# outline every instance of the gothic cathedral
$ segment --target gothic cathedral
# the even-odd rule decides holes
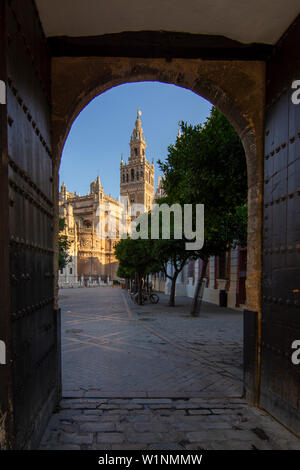
[[[105,194],[99,176],[90,184],[90,193],[82,196],[69,192],[63,183],[59,196],[59,207],[60,217],[64,219],[66,225],[62,234],[66,237],[69,243],[69,260],[68,265],[60,270],[59,277],[59,287],[86,285],[97,285],[102,281],[118,279],[117,273],[118,263],[114,253],[114,246],[120,238],[118,233],[113,238],[101,235],[97,228],[103,219],[109,217],[111,221],[115,220],[117,225],[121,219],[121,212],[123,207],[120,202]],[[120,195],[126,198],[128,205],[128,220],[135,218],[140,213],[151,209],[154,197],[154,165],[148,162],[145,155],[146,145],[141,124],[141,111],[138,111],[134,129],[130,141],[130,156],[126,165],[121,159],[120,174]],[[142,205],[134,209],[133,203]]]

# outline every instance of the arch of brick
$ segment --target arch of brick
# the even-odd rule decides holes
[[[248,178],[248,202],[249,208],[248,245],[247,292],[247,308],[261,315],[261,257],[263,158],[263,121],[265,101],[265,63],[260,61],[209,61],[194,59],[174,59],[170,61],[158,59],[83,57],[76,58],[63,57],[61,58],[52,58],[52,112],[54,183],[56,190],[56,198],[58,198],[58,174],[62,150],[72,124],[82,109],[95,97],[113,87],[124,83],[146,81],[157,81],[176,85],[189,89],[207,99],[223,113],[236,129],[244,145],[247,160]]]

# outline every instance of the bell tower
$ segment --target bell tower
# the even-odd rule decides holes
[[[137,161],[142,162],[145,158],[146,143],[144,138],[142,126],[141,128],[141,121],[140,117],[142,113],[139,109],[137,112],[137,118],[135,122],[135,126],[132,133],[130,141],[130,154],[129,161],[139,160]]]
[[[128,159],[128,164],[124,163],[122,153],[120,168],[120,196],[127,196],[131,204],[143,204],[146,211],[151,209],[154,193],[154,163],[150,164],[146,158],[146,144],[140,119],[142,112],[138,110],[134,128],[130,140],[130,155]]]

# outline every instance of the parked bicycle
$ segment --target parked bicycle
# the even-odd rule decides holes
[[[144,290],[142,292],[142,305],[143,305],[147,302],[149,302],[153,304],[157,304],[159,301],[159,296],[156,294],[152,292],[150,292],[150,293]],[[135,292],[130,292],[130,296],[132,301],[137,304],[138,304],[138,298],[139,296],[138,291],[133,291]]]

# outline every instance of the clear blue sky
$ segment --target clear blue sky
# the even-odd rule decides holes
[[[119,172],[121,155],[122,151],[126,162],[130,153],[129,146],[130,137],[136,120],[137,109],[141,109],[142,113],[141,119],[147,146],[146,157],[151,163],[153,157],[155,164],[155,182],[160,171],[156,163],[158,159],[164,160],[167,156],[167,150],[169,145],[175,142],[178,130],[178,121],[183,121],[194,125],[205,121],[209,115],[212,105],[203,98],[188,90],[171,85],[154,82],[141,82],[122,85],[111,89],[97,97],[86,106],[74,122],[64,147],[60,172],[60,185],[63,181],[69,190],[81,195],[89,193],[89,185],[99,174],[105,194],[110,194],[117,199],[119,195]]]

